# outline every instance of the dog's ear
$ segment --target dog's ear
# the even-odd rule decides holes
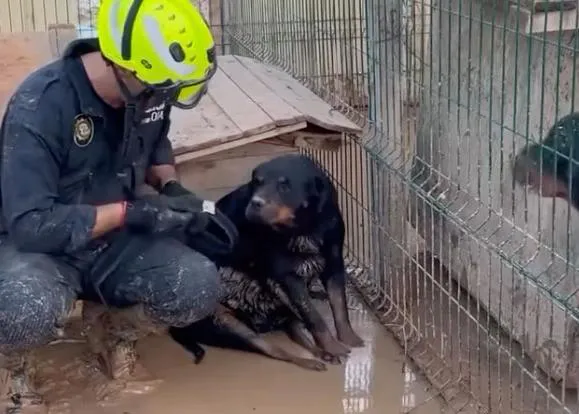
[[[236,223],[243,219],[245,213],[245,209],[251,198],[253,192],[249,183],[247,183],[240,186],[220,199],[216,205],[219,210]]]

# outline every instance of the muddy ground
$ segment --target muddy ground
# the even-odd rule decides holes
[[[141,379],[124,388],[107,380],[96,370],[94,362],[88,355],[86,345],[82,343],[61,343],[41,349],[35,357],[37,367],[36,380],[49,404],[51,414],[157,414],[161,412],[180,414],[195,412],[210,414],[288,413],[345,414],[364,413],[368,414],[399,413],[432,414],[445,412],[439,400],[428,392],[428,386],[412,369],[399,346],[360,302],[352,300],[351,313],[354,326],[366,343],[365,348],[355,349],[346,363],[340,366],[330,366],[327,372],[310,372],[290,364],[273,360],[254,354],[208,348],[205,360],[199,365],[193,364],[190,355],[167,337],[153,337],[143,340],[139,347],[142,365]],[[284,346],[294,346],[279,335],[274,339]]]

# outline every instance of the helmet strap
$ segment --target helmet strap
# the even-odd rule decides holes
[[[136,169],[135,165],[140,155],[141,147],[140,137],[136,134],[138,130],[138,125],[142,117],[142,113],[145,102],[143,99],[127,102],[125,110],[123,134],[116,156],[116,163],[117,173],[123,184],[124,189],[129,197],[132,195],[136,187]]]
[[[146,102],[146,99],[150,91],[148,88],[137,94],[132,94],[129,88],[123,80],[117,66],[112,63],[112,67],[115,78],[126,103],[124,121],[124,127],[123,134],[116,160],[119,177],[123,183],[125,189],[129,195],[134,191],[135,183],[135,176],[134,165],[139,155],[139,138],[135,135],[139,123],[142,117],[142,111]]]
[[[113,64],[112,69],[116,80],[122,95],[127,104],[135,103],[141,100],[148,95],[149,91],[147,87],[142,91],[137,94],[132,94],[126,83],[122,78],[117,66]]]
[[[141,113],[145,103],[146,99],[150,92],[149,88],[146,88],[137,94],[132,94],[129,88],[123,80],[118,68],[114,65],[112,67],[117,83],[126,103],[124,125],[123,143],[120,153],[123,157],[127,157],[127,152],[130,152],[127,146],[130,146],[132,141],[131,137],[133,130],[135,130],[141,118]]]

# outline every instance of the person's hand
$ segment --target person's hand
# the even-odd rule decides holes
[[[228,217],[218,210],[215,204],[211,201],[201,199],[191,192],[175,181],[171,181],[162,188],[161,193],[168,197],[169,203],[176,209],[192,213],[193,217],[190,221],[185,231],[188,238],[188,246],[214,260],[217,258],[227,257],[234,249],[239,237],[238,231],[235,225]]]
[[[178,204],[171,203],[171,199],[162,195],[146,195],[135,200],[124,203],[124,225],[129,229],[136,232],[147,233],[162,233],[175,231],[185,229],[189,224],[194,215],[186,209],[180,208]]]
[[[210,223],[210,215],[215,215],[215,205],[212,201],[204,200],[200,198],[176,181],[169,181],[161,190],[161,195],[168,197],[168,201],[173,208],[180,211],[189,212],[192,216],[188,226],[188,232],[192,234],[204,231]]]

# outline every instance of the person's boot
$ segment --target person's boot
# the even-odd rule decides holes
[[[0,354],[0,385],[1,405],[5,414],[16,414],[21,413],[23,409],[27,409],[27,412],[42,413],[46,413],[46,408],[40,395],[34,391],[32,383],[33,372],[29,361],[30,356],[28,352],[17,352],[9,354]]]
[[[137,364],[138,356],[136,350],[136,341],[150,334],[158,334],[163,333],[168,329],[155,323],[145,314],[143,305],[138,305],[124,309],[108,308],[102,305],[86,301],[83,305],[83,320],[86,338],[91,349],[98,357],[107,376],[112,379],[132,378]]]

